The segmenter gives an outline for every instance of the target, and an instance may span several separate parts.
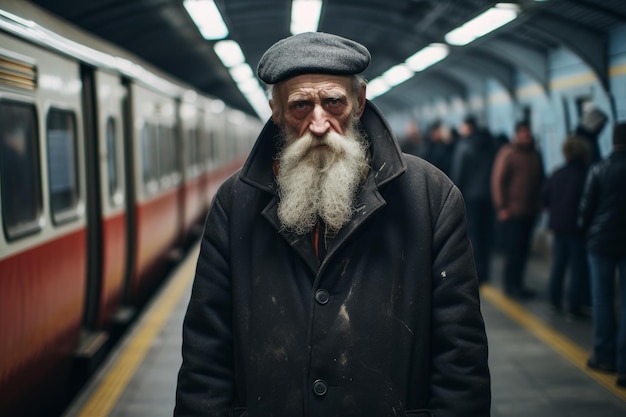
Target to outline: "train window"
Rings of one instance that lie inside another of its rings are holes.
[[[4,230],[7,240],[13,240],[37,232],[40,228],[39,219],[42,208],[37,120],[35,106],[28,104],[9,101],[0,101],[0,186],[2,201],[2,214]]]
[[[217,158],[216,151],[217,153],[216,139],[216,135],[215,130],[211,129],[209,132],[208,139],[207,137],[208,143],[208,153],[207,157],[211,165],[217,163]]]
[[[73,112],[57,109],[50,109],[47,118],[47,134],[48,164],[50,203],[53,222],[57,224],[75,219],[78,215],[77,210],[79,193],[78,186],[76,124]]]
[[[194,158],[194,165],[196,165],[201,172],[204,168],[204,156],[206,152],[203,139],[203,135],[201,135],[199,131],[195,131],[193,139],[195,143],[195,147],[196,151]]]
[[[107,120],[106,131],[107,157],[108,177],[109,196],[111,204],[115,206],[119,204],[120,200],[119,196],[121,191],[118,171],[117,139],[116,137],[115,120],[111,117]]]
[[[156,144],[156,129],[154,125],[150,124],[144,124],[141,134],[142,156],[142,169],[143,167],[142,176],[144,185],[147,191],[151,193],[156,191],[156,184],[155,182],[158,177],[159,168],[158,165],[158,150]]]
[[[196,142],[195,137],[198,132],[194,129],[188,129],[185,133],[185,144],[187,152],[186,158],[186,162],[187,172],[191,168],[195,166],[195,161],[197,152],[196,147]]]
[[[207,159],[209,152],[208,135],[203,135],[197,134],[196,136],[198,153],[197,158],[197,164],[200,166],[201,170],[205,170]]]
[[[165,126],[159,125],[158,130],[158,141],[160,169],[160,177],[162,178],[171,174],[174,170],[174,160],[173,137],[171,128]]]

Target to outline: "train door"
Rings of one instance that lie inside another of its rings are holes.
[[[95,73],[95,80],[97,104],[99,172],[100,182],[99,190],[101,240],[101,278],[99,300],[100,309],[96,318],[99,327],[107,328],[117,321],[124,321],[127,317],[123,312],[123,297],[129,236],[126,225],[128,208],[125,192],[126,184],[126,172],[124,164],[124,139],[123,135],[124,117],[123,106],[127,91],[119,76],[100,71]]]
[[[83,102],[86,143],[87,197],[87,215],[88,219],[87,242],[87,251],[88,255],[83,322],[83,339],[78,354],[80,358],[91,359],[103,348],[116,317],[116,313],[121,304],[123,292],[123,282],[126,265],[126,244],[127,240],[125,219],[124,174],[122,136],[122,104],[125,91],[118,76],[100,71],[88,66],[82,66],[81,71],[83,90]]]

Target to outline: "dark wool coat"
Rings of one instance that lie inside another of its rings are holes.
[[[614,150],[607,158],[593,165],[587,175],[579,208],[578,225],[585,234],[587,248],[590,252],[606,254],[617,256],[626,256],[626,201],[626,150]]]
[[[207,219],[192,294],[184,324],[183,363],[179,375],[175,416],[251,416],[256,417],[343,416],[375,417],[398,416],[477,417],[490,415],[490,378],[487,363],[487,341],[479,304],[477,277],[466,232],[463,203],[459,190],[438,170],[419,158],[403,155],[378,109],[369,103],[361,121],[371,143],[371,172],[358,193],[354,218],[336,235],[322,263],[318,264],[310,235],[300,236],[281,229],[277,213],[278,199],[272,165],[276,152],[277,127],[268,121],[242,171],[230,178],[219,190]]]
[[[564,166],[556,170],[544,183],[542,187],[542,198],[545,206],[548,210],[549,214],[549,222],[548,227],[558,233],[566,233],[572,235],[576,235],[580,234],[577,224],[578,208],[580,203],[587,172],[587,165],[583,162],[578,160],[569,162]]]

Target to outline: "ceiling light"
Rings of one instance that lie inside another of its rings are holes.
[[[322,5],[322,0],[292,0],[291,19],[291,23],[290,30],[293,35],[306,32],[317,32]]]
[[[381,76],[385,82],[389,87],[393,87],[400,84],[414,76],[414,72],[405,64],[398,64],[385,71]]]
[[[405,62],[406,64],[412,71],[417,72],[421,71],[446,58],[449,52],[449,47],[444,44],[433,43],[417,52],[408,58]]]
[[[373,79],[367,83],[367,87],[366,92],[367,98],[370,100],[374,99],[374,98],[384,94],[390,90],[390,87],[385,81],[382,77],[378,77]]]
[[[239,45],[236,41],[230,40],[220,41],[214,44],[214,49],[216,53],[224,65],[228,68],[236,66],[241,64],[245,62],[245,58],[243,53]]]
[[[520,11],[519,6],[508,3],[498,3],[495,6],[448,33],[445,37],[446,42],[453,45],[462,46],[468,44],[478,38],[508,23],[516,18]]]
[[[210,40],[225,39],[228,35],[228,29],[218,9],[213,0],[184,0],[183,5],[205,39]]]
[[[254,79],[254,75],[252,70],[250,66],[246,63],[241,64],[236,66],[229,69],[230,74],[233,79],[237,83],[245,81],[249,79]]]

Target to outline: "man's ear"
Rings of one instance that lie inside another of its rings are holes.
[[[358,116],[361,117],[365,109],[366,99],[366,85],[362,83],[360,90],[358,94]]]
[[[278,125],[279,119],[279,115],[278,106],[276,106],[276,104],[272,98],[271,100],[270,98],[269,103],[272,113],[272,121],[276,124]]]

